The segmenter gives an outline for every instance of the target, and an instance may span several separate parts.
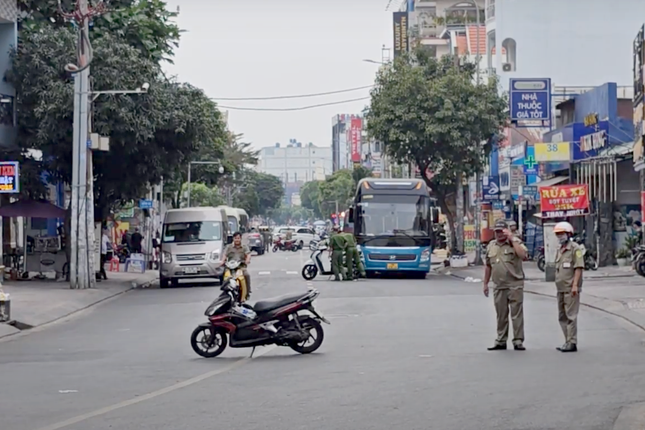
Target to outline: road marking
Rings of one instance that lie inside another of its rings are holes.
[[[269,275],[272,273],[269,271],[262,271],[258,272],[258,275]]]
[[[253,360],[266,354],[277,347],[272,345],[255,354],[253,358],[247,357],[237,361],[228,366],[221,369],[211,371],[195,377],[175,384],[149,393],[135,398],[118,403],[81,415],[47,426],[43,427],[37,430],[59,430],[87,420],[93,418],[127,407],[149,400],[198,383],[210,378],[233,370]]]
[[[296,271],[286,271],[286,274],[291,275],[295,275],[293,274],[297,275],[299,273]]]

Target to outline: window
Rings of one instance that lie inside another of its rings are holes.
[[[163,243],[183,243],[192,242],[215,241],[222,239],[221,232],[221,221],[205,221],[203,222],[174,223],[164,224]]]
[[[495,18],[495,0],[487,0],[486,5],[486,19],[491,19]]]
[[[510,68],[503,71],[516,71],[516,41],[511,38],[506,38],[502,43],[502,47],[505,52],[505,59],[504,64],[510,65],[506,67]]]

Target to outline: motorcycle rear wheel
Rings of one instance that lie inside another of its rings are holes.
[[[273,252],[277,252],[279,248],[277,247],[279,246],[274,246],[273,248]]]
[[[301,324],[303,328],[309,332],[311,338],[311,332],[314,331],[316,332],[313,343],[309,346],[305,346],[307,341],[298,343],[293,342],[289,344],[289,347],[296,352],[303,354],[309,354],[314,352],[321,346],[324,339],[324,331],[319,321],[312,318],[308,318],[304,319],[304,321],[301,317]]]
[[[637,260],[634,267],[637,274],[643,277],[645,277],[645,261]]]
[[[291,250],[292,252],[296,252],[300,249],[299,246],[294,244],[294,246],[293,244]]]
[[[191,336],[191,345],[194,351],[199,355],[206,358],[213,358],[219,356],[226,349],[228,342],[228,337],[227,333],[223,328],[217,327],[206,327],[198,326],[193,332]],[[216,345],[213,350],[213,346],[208,344],[213,334]],[[200,334],[204,334],[204,339],[198,340]]]
[[[538,269],[543,272],[545,271],[545,260],[544,256],[540,256],[539,258],[538,256],[537,265]]]
[[[305,280],[312,280],[316,277],[318,273],[318,269],[315,265],[311,264],[306,264],[303,268],[301,272],[302,275]]]

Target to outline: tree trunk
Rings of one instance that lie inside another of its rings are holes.
[[[456,245],[455,222],[455,217],[453,213],[450,209],[447,203],[445,196],[439,196],[437,193],[437,199],[442,212],[446,217],[448,222],[448,226],[450,233],[450,238],[449,249],[452,253],[456,249],[457,243]]]
[[[464,207],[464,198],[463,177],[461,173],[457,173],[456,178],[457,183],[456,202],[456,216],[455,223],[456,249],[460,252],[464,253],[464,222],[463,224],[465,208]]]

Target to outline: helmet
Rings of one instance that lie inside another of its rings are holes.
[[[572,225],[570,223],[566,222],[560,222],[555,225],[553,232],[556,234],[559,233],[567,233],[572,234],[574,233],[574,229]]]
[[[511,227],[517,227],[517,223],[513,220],[512,220],[508,222],[508,226]]]
[[[334,225],[332,228],[333,231],[338,231],[340,230],[340,226],[338,225]]]

